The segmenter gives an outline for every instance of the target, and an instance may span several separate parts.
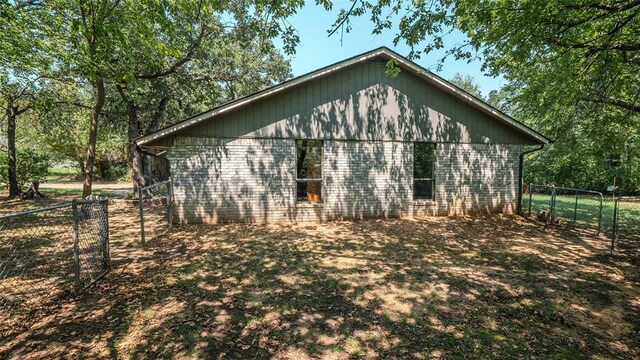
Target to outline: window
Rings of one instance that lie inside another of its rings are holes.
[[[435,144],[431,143],[414,143],[414,185],[414,199],[419,199],[434,200],[435,189],[434,168],[434,162]]]
[[[296,140],[296,187],[297,201],[316,202],[321,202],[322,186],[322,152],[323,142],[320,140]]]

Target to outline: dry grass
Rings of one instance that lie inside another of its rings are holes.
[[[162,358],[271,358],[470,358],[632,358],[640,356],[640,259],[626,254],[607,255],[607,240],[580,233],[549,229],[512,217],[394,219],[316,224],[195,226],[181,227],[149,243],[146,248],[140,248],[136,207],[111,205],[111,231],[113,270],[95,287],[83,295],[52,306],[28,327],[5,329],[0,344],[0,358],[83,357]]]

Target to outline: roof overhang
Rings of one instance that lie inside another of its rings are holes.
[[[167,137],[179,131],[208,120],[221,114],[227,113],[248,104],[285,91],[298,85],[327,75],[341,70],[355,64],[365,62],[375,58],[382,57],[388,60],[393,60],[400,69],[409,71],[444,91],[468,103],[489,115],[493,118],[518,130],[541,144],[547,144],[552,141],[543,135],[490,105],[431,72],[385,47],[381,47],[328,66],[255,93],[238,99],[152,133],[136,139],[136,145],[142,146]]]

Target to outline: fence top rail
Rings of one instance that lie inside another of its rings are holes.
[[[13,213],[8,214],[4,215],[0,215],[0,220],[22,216],[36,213],[49,211],[65,207],[68,207],[72,205],[72,202],[67,202],[59,204],[43,208],[40,208],[29,210]]]
[[[108,202],[108,198],[97,198],[93,199],[75,199],[71,202],[74,203],[74,202],[79,205],[87,204],[100,203],[104,202]]]
[[[621,196],[623,197],[618,197],[614,200],[617,202],[623,202],[627,201],[632,202],[640,202],[640,196]]]
[[[574,192],[591,194],[601,196],[599,197],[603,197],[603,195],[601,192],[589,190],[579,189],[575,188],[559,187],[555,187],[555,190],[566,190]]]
[[[150,189],[171,183],[173,181],[170,179],[168,180],[167,180],[150,185],[145,187],[141,187],[140,190],[141,191],[149,190]]]

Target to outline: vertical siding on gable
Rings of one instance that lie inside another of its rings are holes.
[[[361,63],[329,75],[321,77],[223,114],[204,123],[178,132],[177,136],[263,138],[317,138],[343,140],[425,141],[455,143],[484,143],[531,144],[536,143],[516,130],[498,121],[459,99],[442,91],[423,80],[406,72],[401,72],[397,78],[386,76],[386,65],[378,63]]]

